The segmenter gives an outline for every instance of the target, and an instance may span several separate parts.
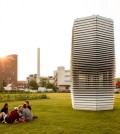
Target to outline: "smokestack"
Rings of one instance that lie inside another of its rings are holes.
[[[37,48],[37,83],[40,82],[40,48]]]

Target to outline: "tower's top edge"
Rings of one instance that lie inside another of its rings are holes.
[[[114,21],[110,18],[105,17],[98,15],[91,15],[93,16],[89,16],[80,18],[76,18],[75,21],[78,21],[88,19],[93,19],[91,18],[96,19],[98,18],[110,21]]]

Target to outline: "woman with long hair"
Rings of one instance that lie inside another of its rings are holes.
[[[8,103],[5,103],[2,109],[1,108],[1,112],[5,112],[3,113],[8,114]]]

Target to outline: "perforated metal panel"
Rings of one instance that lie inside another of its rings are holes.
[[[106,17],[96,16],[89,16],[91,17],[80,18],[82,19],[77,19],[74,21],[72,34],[71,65],[72,86],[71,93],[72,105],[74,109],[89,110],[108,110],[113,109],[114,99],[114,84],[115,62],[114,41],[114,34],[113,23],[112,19],[104,18]]]

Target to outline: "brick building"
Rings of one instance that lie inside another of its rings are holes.
[[[0,58],[0,86],[4,86],[3,87],[8,84],[12,83],[12,84],[15,88],[17,85],[17,67],[18,69],[17,64],[17,55],[13,54],[14,55],[10,55]]]

